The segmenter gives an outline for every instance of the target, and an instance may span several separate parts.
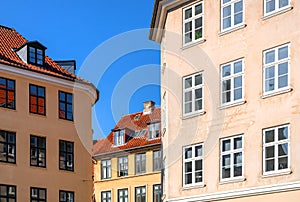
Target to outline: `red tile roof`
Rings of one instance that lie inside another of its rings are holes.
[[[0,63],[24,69],[46,74],[57,77],[70,80],[78,79],[82,80],[64,69],[55,62],[50,58],[47,56],[45,56],[45,63],[43,67],[38,66],[30,64],[28,64],[22,60],[14,50],[21,47],[23,45],[28,42],[25,38],[12,28],[5,27],[0,25]]]
[[[123,116],[114,128],[106,138],[98,140],[96,144],[94,144],[93,149],[93,155],[102,155],[108,153],[116,152],[126,150],[135,149],[144,146],[159,144],[161,143],[161,138],[149,139],[148,136],[148,124],[152,122],[159,122],[161,118],[160,108],[155,108],[151,114],[143,114],[143,112],[139,112]],[[132,138],[126,143],[120,146],[115,146],[113,138],[114,138],[114,134],[113,130],[122,129],[127,128],[133,131],[141,131],[146,130],[142,135],[137,135]],[[138,115],[140,119],[135,119]]]

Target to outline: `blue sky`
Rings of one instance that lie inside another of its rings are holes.
[[[159,44],[149,41],[147,37],[149,27],[152,15],[154,0],[148,0],[144,1],[136,0],[132,0],[125,2],[120,0],[110,1],[88,0],[90,1],[68,0],[53,0],[49,1],[31,0],[16,0],[14,1],[5,1],[1,2],[1,13],[0,24],[8,27],[12,27],[29,40],[37,40],[47,47],[47,53],[53,60],[74,59],[77,61],[78,74],[90,78],[97,76],[97,86],[100,91],[100,99],[94,107],[94,114],[93,127],[95,131],[94,138],[98,139],[107,135],[123,114],[134,113],[143,109],[143,101],[152,100],[156,102],[158,107],[160,105],[159,82],[159,65],[160,61]],[[81,73],[80,67],[86,70],[85,73]],[[99,74],[101,68],[103,73]],[[140,43],[139,47],[136,43]],[[93,63],[89,62],[93,59]]]

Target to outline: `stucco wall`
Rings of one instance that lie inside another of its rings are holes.
[[[182,7],[173,10],[168,13],[165,28],[165,34],[161,44],[161,61],[166,64],[166,69],[162,71],[161,79],[162,83],[162,96],[166,90],[168,107],[167,116],[168,121],[166,133],[163,138],[163,143],[166,167],[165,188],[166,199],[212,193],[296,181],[300,181],[300,160],[299,156],[300,148],[298,144],[300,140],[298,133],[300,129],[299,121],[300,81],[298,77],[300,34],[300,16],[300,1],[291,0],[292,10],[267,19],[263,19],[263,0],[244,1],[245,11],[245,27],[224,35],[220,36],[220,1],[204,1],[204,42],[187,48],[182,48]],[[290,124],[291,174],[269,177],[262,177],[262,129],[283,124]],[[262,84],[263,72],[262,63],[263,51],[290,42],[290,85],[293,91],[262,99]],[[219,148],[219,138],[232,136],[244,133],[244,173],[245,181],[232,183],[220,183],[219,160],[220,153]],[[244,90],[246,103],[220,110],[220,65],[240,58],[244,58]],[[204,187],[182,189],[182,147],[190,144],[204,142],[205,157],[204,162]],[[186,119],[182,119],[182,77],[201,71],[203,71],[205,85],[204,94],[204,106],[205,114]]]

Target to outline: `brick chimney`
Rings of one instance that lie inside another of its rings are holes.
[[[143,113],[144,115],[151,114],[153,111],[155,107],[155,102],[151,101],[147,101],[142,104],[144,104],[144,108]]]

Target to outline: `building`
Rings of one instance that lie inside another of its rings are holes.
[[[0,201],[55,201],[66,202],[76,201],[80,202],[92,200],[92,163],[91,159],[92,145],[91,108],[98,99],[98,91],[92,84],[65,70],[46,55],[46,47],[37,41],[29,41],[12,28],[0,26]]]
[[[293,0],[155,0],[154,10],[149,38],[161,44],[161,79],[162,127],[165,132],[162,137],[164,174],[163,181],[163,199],[168,202],[215,201],[233,202],[264,201],[299,201],[300,191],[300,159],[299,154],[300,88],[299,71],[300,39],[300,13],[300,1]]]
[[[147,201],[160,202],[161,194],[161,152],[160,148],[161,144],[160,131],[160,109],[155,107],[155,103],[151,101],[144,103],[144,108],[143,112],[139,112],[123,116],[108,136],[104,139],[100,139],[94,146],[94,159],[96,159],[94,176],[95,196],[97,202],[109,202],[113,201],[118,202],[145,202]]]

